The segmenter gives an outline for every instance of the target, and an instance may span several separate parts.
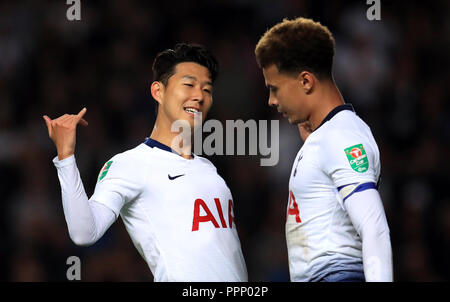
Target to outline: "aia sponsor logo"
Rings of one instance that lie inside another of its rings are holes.
[[[211,211],[203,199],[199,198],[195,200],[193,218],[192,231],[199,231],[200,223],[204,223],[208,222],[213,224],[215,228],[228,228],[226,227],[232,228],[234,219],[233,208],[233,203],[231,199],[228,202],[228,206],[227,221],[224,216],[222,206],[219,198],[214,198],[215,204],[219,216],[220,226],[219,224]],[[200,215],[201,209],[206,215]]]

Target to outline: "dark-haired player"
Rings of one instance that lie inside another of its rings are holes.
[[[247,281],[247,271],[233,217],[233,203],[231,193],[225,182],[217,173],[215,166],[208,160],[191,153],[190,140],[181,145],[171,143],[179,133],[171,131],[172,123],[180,120],[189,123],[193,132],[194,118],[201,113],[203,120],[212,104],[212,89],[218,70],[218,63],[211,53],[201,46],[186,44],[177,44],[175,48],[163,51],[157,55],[153,64],[154,80],[151,86],[151,94],[158,104],[157,119],[151,136],[135,148],[116,155],[104,165],[99,175],[94,193],[89,200],[84,190],[74,156],[77,123],[88,125],[83,118],[86,108],[76,115],[66,115],[54,120],[44,115],[50,138],[55,142],[58,154],[54,161],[61,186],[64,211],[71,239],[78,245],[90,245],[97,241],[120,215],[136,248],[148,264],[156,281]]]
[[[334,50],[334,38],[326,27],[310,19],[298,18],[294,20],[285,20],[271,28],[262,36],[255,49],[256,59],[263,72],[267,86],[270,90],[269,105],[275,108],[287,118],[291,124],[297,124],[304,143],[297,155],[290,175],[286,230],[290,275],[292,281],[393,281],[392,256],[389,230],[381,199],[377,190],[380,173],[379,151],[370,129],[355,113],[351,104],[345,104],[332,76],[332,69]]]

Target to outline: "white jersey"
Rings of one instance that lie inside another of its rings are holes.
[[[363,271],[362,258],[362,242],[345,209],[345,199],[355,192],[369,188],[375,188],[378,182],[380,174],[380,164],[378,148],[370,129],[354,112],[351,104],[345,104],[334,109],[317,129],[309,135],[296,157],[292,170],[289,183],[289,199],[287,212],[286,233],[291,281],[317,281],[329,274],[343,269],[353,271]]]
[[[234,220],[232,195],[224,180],[219,176],[214,165],[206,159],[198,156],[188,160],[173,152],[168,152],[169,148],[150,139],[135,148],[115,156],[106,163],[99,175],[95,191],[91,199],[104,205],[113,210],[117,217],[121,216],[128,232],[136,248],[148,264],[156,281],[247,281],[247,272]]]

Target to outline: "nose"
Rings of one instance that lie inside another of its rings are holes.
[[[200,88],[196,88],[198,89],[193,89],[192,97],[191,95],[193,101],[199,102],[201,104],[203,103],[205,96],[205,92]]]
[[[278,100],[274,97],[271,95],[269,96],[268,105],[271,107],[277,107],[278,105]]]

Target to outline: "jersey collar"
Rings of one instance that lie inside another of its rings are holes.
[[[157,148],[170,152],[176,152],[169,147],[155,140],[150,138],[145,138],[147,139],[143,142],[147,145],[152,148],[156,147]]]
[[[321,123],[315,130],[316,130],[320,127],[326,122],[328,121],[335,116],[338,112],[346,110],[351,110],[349,111],[355,112],[354,108],[353,108],[352,104],[348,103],[336,107],[328,113],[328,114]]]
[[[180,154],[169,147],[155,140],[148,137],[148,138],[145,139],[144,144],[145,144],[150,147],[153,148],[155,147],[168,152],[174,153],[181,156]],[[194,155],[195,154],[191,153],[191,156],[194,157]]]

